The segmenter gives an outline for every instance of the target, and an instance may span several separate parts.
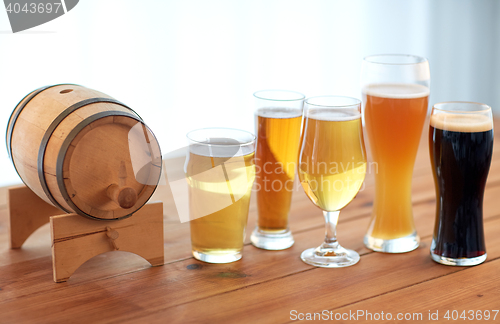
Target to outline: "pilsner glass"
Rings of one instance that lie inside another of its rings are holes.
[[[395,253],[407,252],[417,248],[420,241],[414,224],[411,195],[413,169],[424,122],[427,114],[430,80],[429,64],[425,58],[409,55],[374,55],[364,58],[362,69],[362,88],[364,108],[364,120],[374,163],[375,179],[375,196],[370,224],[364,239],[365,246],[375,251]]]
[[[255,145],[255,135],[241,130],[221,128],[207,128],[193,131],[187,134],[189,142],[189,150],[185,170],[187,180],[189,188],[189,206],[192,249],[193,256],[199,260],[211,263],[226,263],[235,261],[240,259],[244,241],[248,215],[250,197],[255,175],[254,157]]]
[[[486,258],[483,225],[483,197],[493,151],[493,124],[491,108],[484,104],[465,102],[445,102],[434,105],[430,119],[429,142],[430,157],[433,170],[437,198],[436,219],[434,233],[431,248],[431,256],[434,261],[447,265],[470,266],[482,263]]]
[[[258,224],[251,236],[251,242],[256,247],[269,250],[280,250],[288,248],[294,244],[293,237],[288,225],[288,218],[290,209],[299,145],[304,95],[293,91],[275,90],[264,90],[254,93],[256,104],[255,118],[257,137],[257,143],[255,159],[256,169],[256,180],[258,215]]]
[[[301,258],[305,263],[320,267],[343,267],[352,265],[358,262],[360,258],[357,252],[343,248],[339,244],[336,237],[336,228],[340,211],[355,197],[362,185],[366,171],[366,156],[364,144],[361,117],[361,103],[358,99],[336,96],[324,96],[307,98],[304,107],[304,117],[302,133],[298,172],[302,187],[307,195],[314,204],[323,210],[326,224],[325,242],[319,247],[306,250],[302,253]]]

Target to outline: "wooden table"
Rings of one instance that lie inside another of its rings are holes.
[[[500,151],[500,138],[497,137],[484,202],[485,231],[488,257],[484,264],[474,267],[453,267],[437,264],[430,259],[429,248],[434,226],[435,208],[435,194],[428,153],[427,136],[428,125],[425,126],[413,176],[413,197],[415,222],[422,242],[418,249],[410,253],[396,254],[374,253],[363,246],[363,237],[368,225],[374,192],[373,175],[368,175],[365,188],[341,214],[338,229],[339,240],[343,246],[354,249],[362,255],[360,262],[355,266],[339,269],[315,268],[302,262],[298,256],[304,249],[319,245],[325,236],[322,212],[312,204],[299,188],[294,195],[290,223],[296,245],[285,251],[266,251],[258,249],[248,243],[248,234],[242,260],[234,263],[217,265],[200,262],[192,258],[190,251],[189,225],[169,216],[168,203],[165,207],[165,266],[151,268],[146,261],[135,255],[123,252],[110,252],[95,257],[78,269],[68,282],[57,284],[52,281],[50,238],[47,225],[36,231],[19,251],[8,249],[7,210],[4,189],[0,194],[0,323],[93,323],[97,322],[136,323],[284,323],[318,313],[324,316],[356,322],[373,322],[378,317],[381,324],[391,312],[393,324],[398,315],[425,323],[429,321],[429,313],[439,315],[439,322],[448,322],[444,317],[449,309],[451,319],[455,310],[469,318],[469,311],[490,310],[492,320],[495,310],[500,310]],[[247,233],[254,229],[256,219],[255,199],[252,199]],[[153,199],[160,200],[166,196],[165,188],[160,188]],[[364,316],[352,317],[349,313],[358,315],[364,312]],[[499,313],[494,322],[500,322]]]

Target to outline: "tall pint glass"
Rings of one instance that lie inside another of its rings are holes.
[[[364,116],[373,162],[368,172],[375,172],[375,196],[370,224],[364,242],[367,247],[375,251],[398,253],[406,252],[416,249],[420,243],[414,223],[412,210],[411,189],[413,169],[423,126],[427,114],[430,80],[429,64],[425,58],[411,55],[374,55],[364,58],[362,69],[362,88]]]
[[[256,100],[255,118],[257,138],[257,144],[255,156],[258,217],[258,224],[251,236],[251,241],[254,246],[268,250],[280,250],[288,248],[294,244],[293,237],[288,225],[288,218],[290,209],[299,145],[304,97],[301,93],[282,90],[264,90],[253,93]]]
[[[486,258],[483,225],[483,197],[493,150],[493,125],[491,108],[484,104],[465,102],[445,102],[434,105],[430,119],[429,142],[430,155],[434,178],[437,198],[436,218],[433,238],[431,246],[431,256],[434,261],[447,265],[470,266],[482,263]]]

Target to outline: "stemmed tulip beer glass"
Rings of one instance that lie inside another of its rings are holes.
[[[362,186],[366,171],[366,158],[361,119],[361,102],[357,99],[338,96],[322,96],[306,99],[304,108],[302,137],[300,147],[298,173],[302,187],[307,195],[314,204],[323,210],[326,224],[326,234],[324,243],[320,247],[307,249],[301,254],[301,258],[305,263],[316,266],[332,268],[349,266],[358,262],[360,258],[357,252],[343,248],[337,241],[336,230],[340,210],[350,203]]]

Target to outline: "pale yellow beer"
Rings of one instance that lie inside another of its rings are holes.
[[[240,253],[243,247],[251,192],[255,176],[254,155],[253,147],[249,154],[248,149],[240,150],[236,156],[230,157],[233,152],[224,157],[224,150],[219,147],[216,153],[223,155],[218,157],[199,153],[195,146],[191,146],[186,168],[186,174],[189,188],[190,223],[192,247],[193,253],[198,259],[209,262],[223,263],[237,260],[241,257]],[[235,256],[239,257],[224,261],[225,256]]]
[[[258,227],[262,230],[269,232],[275,231],[280,232],[288,229],[288,217],[290,209],[299,145],[302,116],[302,110],[291,108],[277,108],[271,107],[258,109],[256,113],[257,134],[256,165],[256,177],[258,216]]]
[[[325,211],[338,211],[351,202],[362,186],[366,171],[366,158],[364,146],[361,117],[359,112],[348,111],[344,112],[326,109],[318,110],[311,109],[304,118],[303,142],[299,160],[299,177],[306,194],[313,203]]]
[[[342,247],[337,240],[337,225],[341,209],[351,202],[362,187],[366,171],[366,157],[361,119],[361,101],[355,98],[339,96],[319,96],[306,99],[304,106],[304,119],[302,129],[298,171],[300,182],[306,194],[314,204],[322,210],[325,221],[325,235],[323,243],[319,247],[306,249],[301,255],[301,260],[310,265],[329,268],[347,267],[356,264],[361,258],[356,251]]]

